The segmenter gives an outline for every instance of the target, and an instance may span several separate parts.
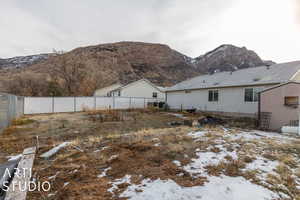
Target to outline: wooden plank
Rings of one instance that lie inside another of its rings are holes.
[[[30,147],[32,148],[28,148],[23,151],[23,156],[18,165],[18,167],[14,177],[10,185],[8,192],[7,191],[6,196],[5,200],[25,200],[26,198],[27,193],[32,173],[32,168],[35,156],[36,148],[37,147]]]

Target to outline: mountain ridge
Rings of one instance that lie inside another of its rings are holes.
[[[32,64],[29,62],[21,67],[4,67],[4,69],[0,70],[0,74],[5,80],[0,81],[0,89],[20,95],[29,96],[45,96],[53,94],[65,96],[76,95],[91,95],[95,89],[107,86],[114,83],[119,82],[125,84],[142,78],[146,78],[155,84],[162,86],[170,86],[181,81],[203,74],[212,73],[219,71],[226,71],[258,66],[267,64],[253,51],[249,50],[244,47],[240,48],[232,45],[222,45],[217,48],[198,57],[192,58],[177,51],[164,44],[125,41],[125,42],[110,43],[77,48],[71,51],[60,54],[52,54],[45,57]]]

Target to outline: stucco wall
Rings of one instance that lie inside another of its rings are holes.
[[[300,84],[291,83],[284,85],[280,87],[272,89],[262,93],[261,96],[261,112],[272,112],[270,124],[270,129],[275,130],[279,130],[282,126],[287,125],[289,124],[291,120],[298,120],[298,117],[299,107],[295,109],[284,105],[284,97],[287,96],[300,96]]]
[[[198,110],[207,111],[222,112],[233,113],[237,113],[254,114],[258,112],[258,102],[244,102],[244,92],[245,88],[259,88],[262,90],[271,86],[261,86],[257,87],[243,87],[223,88],[219,88],[219,102],[208,102],[208,89],[196,90],[190,91],[190,93],[185,93],[184,91],[178,92],[167,92],[167,103],[171,109],[180,109],[182,104],[183,109],[193,108],[197,108]]]
[[[126,97],[139,97],[152,98],[152,96],[153,92],[157,92],[158,94],[157,98],[164,99],[165,99],[165,93],[164,93],[157,89],[147,82],[145,81],[139,81],[131,85],[127,85],[129,86],[127,87],[122,88],[121,92],[121,96]]]

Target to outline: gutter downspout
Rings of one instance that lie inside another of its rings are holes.
[[[259,92],[258,95],[258,118],[257,127],[259,128],[261,124],[260,125],[261,119],[261,92]]]

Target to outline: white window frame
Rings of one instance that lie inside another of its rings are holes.
[[[152,92],[152,98],[158,98],[158,92]],[[156,94],[156,97],[153,95]]]
[[[260,91],[262,91],[262,88],[254,87],[246,87],[248,88],[244,88],[244,102],[247,103],[254,103],[258,102],[259,98],[258,100],[259,97],[258,96]],[[252,89],[252,101],[246,101],[246,90],[248,89]],[[255,98],[256,95],[256,100]]]
[[[208,90],[208,102],[215,102],[219,102],[219,98],[220,98],[219,94],[220,94],[218,89],[211,89],[213,90]],[[210,95],[209,97],[210,92],[212,92],[212,101],[210,101],[210,97],[209,99]],[[217,92],[218,96],[217,101],[215,98],[215,94],[214,96],[215,92]]]

